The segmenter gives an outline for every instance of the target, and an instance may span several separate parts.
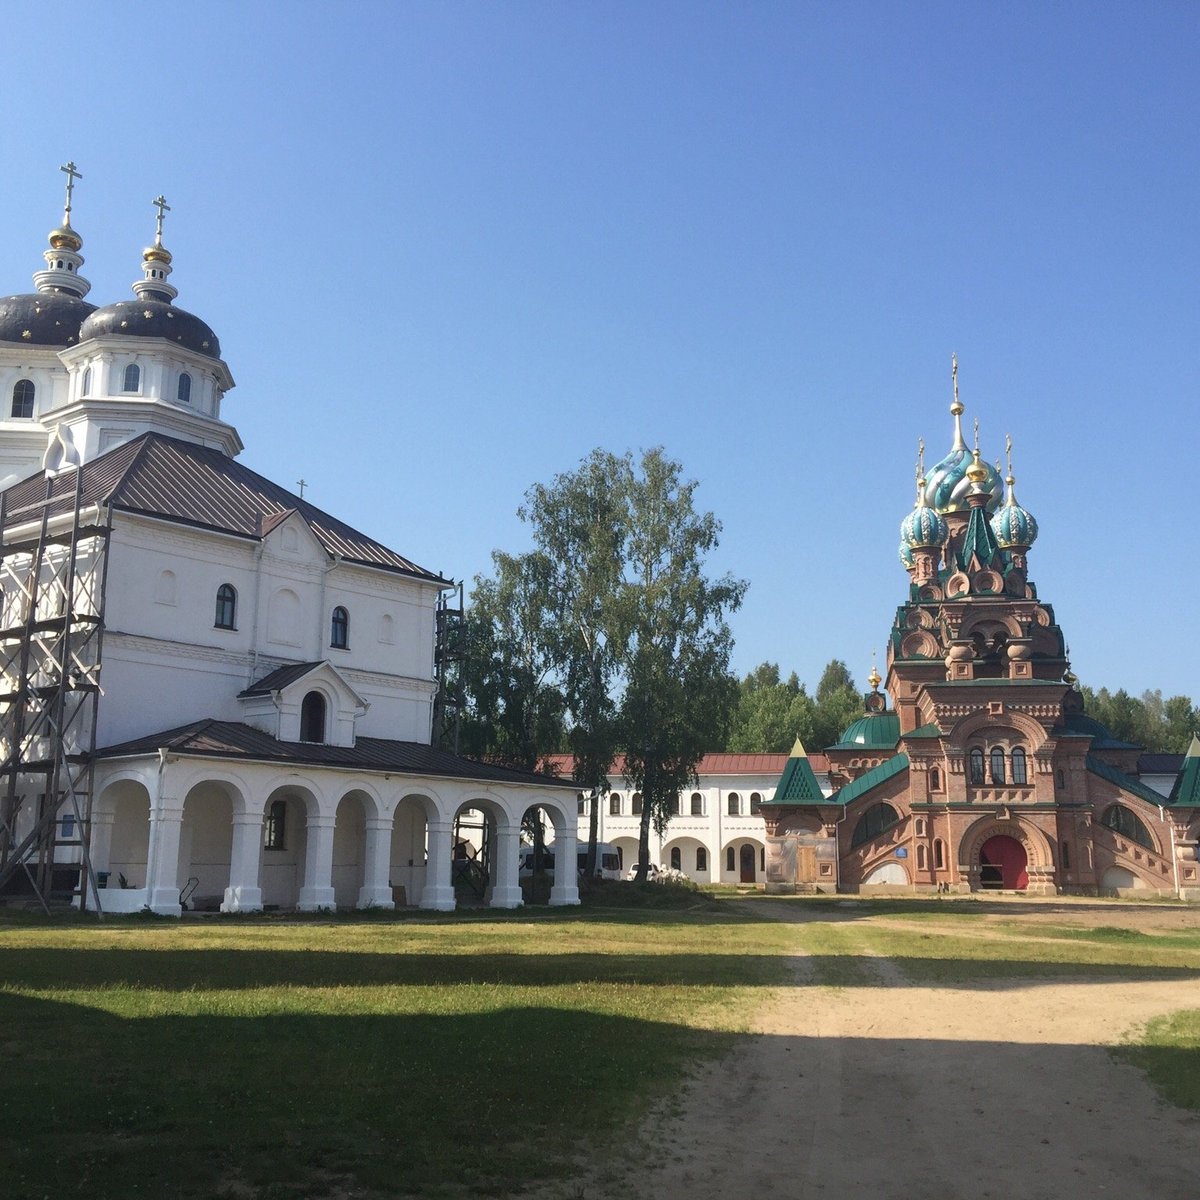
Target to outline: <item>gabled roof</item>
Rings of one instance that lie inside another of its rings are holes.
[[[1156,806],[1163,806],[1169,803],[1168,798],[1133,777],[1128,775],[1089,753],[1086,759],[1087,770],[1122,789]]]
[[[217,449],[148,432],[87,462],[81,469],[82,505],[111,505],[115,509],[258,540],[293,510],[306,522],[327,553],[348,561],[439,583],[447,582],[234,460]],[[62,471],[48,479],[42,472],[14,485],[4,493],[5,526],[38,516],[50,482],[51,516],[71,511],[75,486],[75,471]]]
[[[845,806],[909,768],[909,760],[907,754],[901,753],[868,771],[833,794],[826,802]]]
[[[286,665],[271,672],[238,694],[239,699],[262,695],[267,695],[281,690],[321,666],[321,661]]]
[[[207,719],[100,749],[96,756],[102,759],[148,755],[165,749],[176,755],[323,766],[410,775],[461,778],[484,781],[540,784],[574,788],[572,779],[519,771],[471,760],[426,744],[374,738],[358,738],[354,747],[341,747],[323,744],[285,742],[243,723]]]
[[[825,797],[818,783],[801,740],[797,738],[791,754],[785,766],[771,801],[767,801],[764,806],[792,804],[801,805],[825,803]]]
[[[1200,738],[1194,735],[1183,763],[1182,769],[1173,785],[1169,800],[1170,805],[1191,806],[1200,806]]]
[[[903,739],[939,739],[942,735],[939,726],[935,723],[930,722],[923,725],[903,735]]]

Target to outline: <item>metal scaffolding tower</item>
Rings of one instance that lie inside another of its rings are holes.
[[[444,593],[439,595],[437,604],[434,666],[437,689],[434,700],[432,744],[458,752],[460,716],[463,701],[461,675],[464,645],[463,585],[460,581],[454,594],[456,604]]]
[[[14,509],[7,491],[0,499],[0,899],[32,899],[48,912],[52,901],[86,908],[89,895],[98,914],[100,903],[91,858],[92,788],[111,510],[81,505],[81,471],[47,477],[44,498]]]

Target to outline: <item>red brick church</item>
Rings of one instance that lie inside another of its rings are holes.
[[[885,681],[873,670],[864,713],[827,752],[833,793],[825,796],[798,741],[771,801],[765,804],[768,891],[1014,891],[1035,894],[1156,892],[1200,899],[1197,852],[1200,829],[1200,741],[1195,740],[1169,795],[1155,790],[1139,774],[1140,748],[1118,740],[1086,714],[1055,615],[1029,578],[1028,557],[1039,531],[1034,518],[1015,500],[1011,461],[1005,481],[979,454],[965,445],[957,386],[952,407],[955,440],[949,454],[927,473],[918,465],[916,505],[901,524],[900,557],[911,583],[889,632]]]

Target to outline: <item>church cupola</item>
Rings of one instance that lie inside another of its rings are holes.
[[[96,308],[83,300],[92,285],[79,273],[85,259],[79,252],[84,241],[71,225],[72,198],[75,180],[82,178],[72,161],[60,168],[67,176],[63,223],[48,234],[49,247],[42,253],[47,267],[34,273],[33,280],[37,290],[33,293],[0,296],[0,343],[14,343],[22,347],[65,347],[78,343],[81,324]]]
[[[937,511],[929,506],[926,497],[926,480],[923,467],[924,441],[919,444],[917,471],[917,491],[915,508],[901,521],[900,531],[901,545],[900,554],[902,563],[912,572],[913,581],[918,584],[925,583],[937,575],[940,550],[948,538],[948,523]]]
[[[1015,566],[1023,568],[1025,552],[1032,546],[1038,535],[1038,526],[1034,517],[1017,503],[1014,491],[1015,479],[1012,472],[1011,457],[1012,442],[1010,437],[1005,440],[1008,459],[1008,471],[1005,479],[1006,489],[1005,503],[996,511],[991,520],[991,526],[998,546],[1009,553]]]
[[[142,299],[170,303],[178,294],[178,290],[165,281],[172,271],[172,256],[162,243],[163,214],[171,209],[162,194],[153,202],[157,210],[156,231],[153,245],[144,249],[142,256],[144,277],[132,285],[134,292]]]
[[[957,358],[952,355],[952,374],[953,400],[950,411],[954,419],[954,438],[950,452],[928,472],[925,494],[927,504],[941,514],[961,513],[968,509],[968,498],[974,482],[967,477],[972,464],[972,455],[963,438],[961,419],[964,408],[959,398],[957,379]],[[988,509],[994,509],[999,501],[1000,483],[999,474],[989,464],[983,463],[984,475],[982,482]]]
[[[958,554],[958,564],[964,571],[973,572],[999,566],[999,548],[987,516],[987,508],[993,497],[989,487],[989,479],[997,473],[982,461],[978,444],[978,425],[976,421],[975,442],[971,464],[966,470],[965,477],[969,485],[967,499],[969,518]]]

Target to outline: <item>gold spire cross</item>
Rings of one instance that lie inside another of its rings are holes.
[[[170,206],[166,203],[164,195],[160,194],[152,203],[158,209],[156,225],[156,244],[161,245],[162,239],[162,230],[164,217],[164,213],[171,210]]]
[[[75,179],[83,179],[82,175],[77,169],[73,161],[68,162],[59,169],[68,176],[64,214],[64,225],[70,226],[70,214],[72,210],[72,193]]]

